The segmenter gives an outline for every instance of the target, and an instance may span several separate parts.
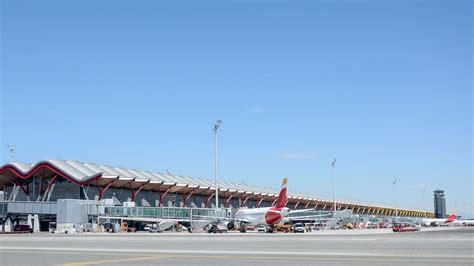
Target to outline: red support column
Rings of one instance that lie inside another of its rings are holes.
[[[247,200],[251,197],[249,195],[248,198],[247,196],[243,202],[242,201],[241,207],[242,207],[246,204]]]
[[[294,207],[294,209],[297,209],[298,204],[299,206],[300,201],[298,201]]]
[[[325,210],[327,206],[327,204],[323,205],[322,211],[323,210]]]
[[[144,183],[138,187],[135,191],[132,191],[131,196],[132,201],[135,201],[135,199],[137,195],[142,189],[144,186],[150,182],[150,180],[147,181],[149,182]]]
[[[257,204],[257,208],[259,208],[261,204],[265,197],[262,197],[258,203]]]
[[[44,177],[40,176],[40,184],[39,193],[40,191],[39,195],[42,196],[43,186],[44,180],[43,182],[43,178]]]
[[[277,198],[272,202],[272,206],[275,206],[276,203],[278,198]]]
[[[184,206],[182,207],[186,207],[187,206],[187,202],[190,197],[192,196],[195,191],[196,190],[192,190],[189,194],[188,196],[185,192],[184,196],[184,200],[183,204]]]
[[[99,185],[99,181],[97,179],[96,181],[97,187],[99,190],[99,200],[103,200],[102,199],[104,195],[105,191],[108,191],[106,190],[110,188],[109,187],[113,184],[115,180],[120,179],[117,177],[116,179],[112,180],[108,183],[107,184],[105,187],[101,188]]]
[[[164,192],[165,193],[161,192],[160,193],[160,198],[158,207],[162,207],[161,206],[165,197],[168,193],[170,191],[171,187]]]
[[[45,168],[43,168],[42,175],[40,177],[40,195],[42,198],[43,190],[43,185],[45,177]]]
[[[28,195],[29,197],[29,189],[28,185],[24,185],[19,183],[20,182],[15,181],[11,181],[15,184],[20,187],[27,197]]]
[[[225,199],[224,203],[224,207],[227,208],[228,208],[228,204],[230,200],[231,198],[232,200],[233,195],[231,195]]]
[[[309,200],[305,206],[305,209],[307,209],[310,203]]]
[[[210,199],[214,196],[214,193],[212,193],[207,199],[206,197],[205,204],[205,208],[208,208],[208,203]]]
[[[22,189],[26,196],[29,196],[29,187],[26,183],[26,185],[20,184],[22,185],[19,185],[21,189]]]
[[[55,175],[50,181],[49,180],[47,186],[43,189],[41,185],[40,187],[40,196],[43,197],[44,193],[49,189],[56,179],[57,179],[58,175]],[[40,182],[43,183],[43,181]]]

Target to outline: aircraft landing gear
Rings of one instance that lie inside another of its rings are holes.
[[[272,226],[271,225],[268,229],[267,233],[274,233],[274,227]]]
[[[246,233],[246,227],[245,223],[241,222],[240,225],[240,233]]]

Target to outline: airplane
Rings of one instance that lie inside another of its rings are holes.
[[[258,208],[246,209],[240,209],[236,212],[234,220],[240,223],[240,231],[244,234],[246,230],[245,227],[249,225],[258,226],[264,226],[268,228],[268,232],[273,232],[273,225],[276,224],[284,218],[288,216],[290,211],[286,206],[287,198],[286,192],[287,178],[283,178],[282,186],[277,201],[275,205],[271,207]]]
[[[428,218],[422,219],[421,225],[428,227],[431,226],[439,226],[444,224],[445,225],[451,223],[455,220],[455,213],[451,213],[448,218],[440,218],[436,219]]]
[[[235,223],[239,223],[240,227],[240,232],[245,233],[246,231],[246,226],[262,226],[266,228],[266,232],[272,233],[274,230],[274,225],[285,221],[287,222],[296,219],[319,219],[330,216],[330,214],[316,215],[318,214],[306,215],[306,213],[315,211],[315,209],[309,209],[291,210],[286,206],[287,200],[286,192],[287,178],[283,178],[282,187],[275,205],[270,207],[256,208],[240,208],[235,214],[234,218],[213,222],[209,232],[215,232],[228,229],[230,230],[235,227]],[[300,213],[304,215],[295,217],[289,217],[289,213]]]
[[[452,224],[456,226],[474,226],[474,220],[470,219],[472,220],[457,220],[457,219],[453,221]]]

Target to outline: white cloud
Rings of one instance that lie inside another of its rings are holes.
[[[290,160],[307,160],[312,159],[314,158],[310,155],[304,153],[298,152],[291,152],[289,153],[284,153],[280,155],[280,158]]]

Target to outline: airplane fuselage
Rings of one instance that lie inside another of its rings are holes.
[[[236,212],[235,216],[235,220],[242,222],[248,225],[272,225],[278,223],[280,220],[288,215],[288,208],[284,207],[280,208],[274,207],[267,207],[265,208],[241,209]]]
[[[436,226],[449,224],[455,220],[455,214],[453,213],[454,214],[450,214],[448,218],[439,218],[435,219],[431,218],[426,219],[422,219],[422,225],[427,226]]]

